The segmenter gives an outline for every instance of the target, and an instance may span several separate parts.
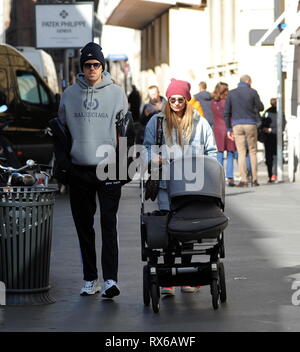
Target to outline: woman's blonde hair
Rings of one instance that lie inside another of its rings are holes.
[[[179,145],[183,146],[183,140],[185,140],[188,144],[192,134],[193,124],[192,120],[193,114],[193,108],[186,100],[186,105],[184,114],[181,120],[181,123],[178,123],[178,119],[176,113],[171,109],[169,101],[165,107],[165,113],[166,119],[167,129],[166,133],[168,138],[170,138],[171,142],[174,143],[172,133],[174,127],[177,139]]]

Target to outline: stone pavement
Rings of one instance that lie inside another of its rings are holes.
[[[139,225],[140,202],[138,184],[134,182],[124,187],[120,206],[118,223],[120,238],[120,264],[119,279],[122,294],[113,301],[105,301],[98,295],[90,297],[80,297],[79,292],[82,282],[82,272],[78,242],[66,195],[58,195],[55,203],[50,282],[52,287],[50,292],[57,302],[49,305],[16,307],[8,306],[0,308],[0,331],[60,331],[142,332],[161,331],[196,332],[209,331],[299,331],[299,313],[297,284],[300,280],[300,238],[299,234],[300,194],[300,184],[286,182],[279,184],[267,184],[265,165],[259,164],[259,177],[260,187],[250,188],[226,188],[226,201],[225,212],[230,218],[230,223],[225,232],[225,266],[228,301],[216,311],[212,309],[209,286],[202,287],[200,291],[194,294],[184,294],[178,289],[175,297],[161,299],[161,308],[159,314],[154,314],[150,308],[143,305],[142,292],[142,268],[144,264],[141,260]],[[94,225],[99,233],[99,212]],[[100,253],[100,236],[97,236],[98,248]]]

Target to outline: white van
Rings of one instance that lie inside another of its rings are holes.
[[[34,67],[45,81],[54,93],[59,93],[59,88],[56,70],[55,65],[52,58],[48,53],[43,50],[32,47],[23,46],[19,46],[15,48],[18,49]]]

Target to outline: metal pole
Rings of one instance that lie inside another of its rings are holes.
[[[62,88],[66,89],[68,87],[69,83],[69,53],[68,49],[65,49],[64,52],[64,87]]]
[[[277,54],[277,178],[278,182],[283,182],[283,156],[282,135],[282,126],[283,112],[282,105],[283,107],[282,100],[282,55],[279,51]]]

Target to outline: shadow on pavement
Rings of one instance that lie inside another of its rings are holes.
[[[232,219],[225,233],[225,244],[226,258],[224,259],[227,289],[228,302],[215,311],[212,307],[209,286],[203,287],[195,294],[181,293],[178,287],[175,297],[163,297],[160,302],[161,306],[159,314],[153,313],[151,307],[144,307],[142,295],[142,268],[144,264],[141,260],[139,225],[140,202],[138,185],[124,187],[118,218],[120,250],[119,279],[122,294],[113,301],[104,301],[99,294],[89,297],[82,297],[78,294],[82,284],[82,271],[78,242],[69,207],[67,196],[63,195],[57,197],[54,214],[53,240],[50,282],[52,286],[51,293],[56,299],[56,303],[46,306],[22,307],[5,307],[5,316],[4,325],[0,326],[1,331],[101,331],[105,332],[158,331],[198,332],[203,331],[299,331],[298,317],[299,309],[291,303],[292,293],[291,286],[300,271],[298,260],[300,244],[298,228],[300,185],[290,184],[280,184],[269,187],[262,185],[252,190],[238,192],[234,189],[227,188],[226,206],[225,213]],[[99,213],[94,222],[99,234]],[[100,236],[97,236],[99,254],[101,247]],[[98,255],[99,271],[101,276],[100,256]]]

